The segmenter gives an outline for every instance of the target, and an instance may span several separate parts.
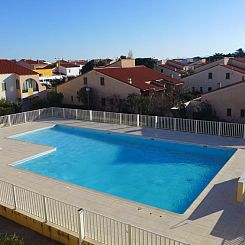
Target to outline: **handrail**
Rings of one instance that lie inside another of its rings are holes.
[[[155,128],[169,130],[199,134],[203,134],[221,136],[241,138],[245,138],[245,124],[237,123],[233,123],[217,121],[210,121],[178,118],[154,116],[147,115],[131,114],[112,112],[98,111],[75,109],[53,107],[41,109],[3,116],[0,116],[0,128],[15,125],[17,124],[35,121],[52,117],[78,120],[82,120],[98,122],[105,123],[111,123],[127,125],[131,126]]]

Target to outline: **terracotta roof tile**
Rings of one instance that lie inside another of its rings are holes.
[[[179,69],[175,67],[168,64],[160,64],[159,66],[163,67],[170,70],[180,73],[182,73],[182,70]]]
[[[137,67],[121,68],[112,67],[100,68],[95,68],[96,71],[113,78],[143,90],[164,90],[163,86],[152,84],[150,83],[159,80],[163,80],[169,83],[171,83],[177,85],[181,83],[181,81],[167,76],[144,66],[135,66]],[[130,80],[131,78],[132,84],[129,83],[129,78]]]
[[[0,59],[0,74],[9,74],[14,73],[20,75],[37,75],[39,74],[29,69],[17,64],[17,63],[4,59]]]
[[[230,65],[221,65],[224,67],[235,71],[238,72],[245,74],[245,69],[240,68]]]

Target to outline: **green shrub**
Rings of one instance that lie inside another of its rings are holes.
[[[23,239],[19,238],[16,234],[11,235],[5,234],[0,234],[0,245],[24,245],[24,243]]]
[[[15,113],[19,111],[19,109],[17,105],[17,104],[14,103],[6,100],[4,99],[0,99],[0,116],[2,116]]]

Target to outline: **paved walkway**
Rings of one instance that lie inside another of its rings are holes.
[[[121,125],[76,121],[71,120],[45,120],[47,121],[28,123],[7,128],[0,129],[0,163],[1,167],[0,178],[15,184],[44,194],[63,201],[119,220],[182,241],[200,245],[219,244],[236,245],[244,244],[245,232],[245,208],[235,202],[237,179],[245,169],[245,150],[239,148],[234,155],[182,216],[180,215],[140,204],[104,194],[88,189],[52,179],[12,167],[8,166],[9,164],[46,151],[51,149],[50,147],[37,145],[25,142],[22,142],[6,138],[9,136],[33,130],[43,128],[55,124],[64,124],[76,127],[82,127],[143,136],[190,143],[240,148],[245,148],[245,140],[215,136],[199,135],[155,129],[140,128]]]

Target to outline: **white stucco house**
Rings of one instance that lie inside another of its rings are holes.
[[[30,97],[39,96],[41,92],[45,92],[46,88],[42,86],[39,80],[39,74],[33,71],[14,62],[8,60],[0,59],[0,99],[5,99],[10,101],[17,102],[21,103],[25,101]]]
[[[77,65],[73,63],[67,62],[59,62],[58,69],[59,73],[68,77],[76,77],[80,75],[81,73],[81,69],[80,65]]]

